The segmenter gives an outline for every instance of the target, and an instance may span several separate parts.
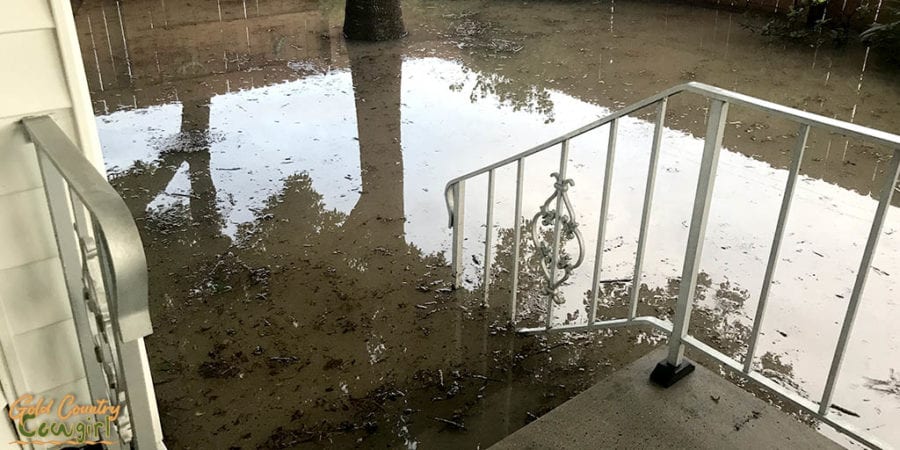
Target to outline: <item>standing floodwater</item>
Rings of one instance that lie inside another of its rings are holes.
[[[167,443],[173,448],[292,448],[300,445],[442,447],[486,447],[658,345],[663,337],[651,332],[624,331],[520,337],[509,331],[501,281],[490,309],[480,309],[480,291],[452,291],[443,189],[448,180],[554,137],[675,84],[695,80],[894,133],[900,112],[898,79],[863,48],[797,47],[763,39],[743,25],[760,21],[742,14],[683,6],[624,3],[406,2],[403,13],[410,36],[392,44],[348,44],[340,37],[342,3],[257,1],[186,4],[152,1],[121,4],[87,0],[75,13],[110,178],[139,221],[149,261],[154,332],[147,342]],[[807,151],[757,354],[762,372],[784,385],[818,398],[866,236],[889,150],[814,132]],[[797,128],[787,123],[734,107],[729,117],[705,247],[693,332],[731,356],[744,354]],[[897,297],[900,263],[900,217],[891,207],[835,400],[849,420],[889,443],[900,444],[898,383],[900,335],[889,321],[900,313]],[[670,315],[681,266],[704,131],[706,103],[672,99],[667,116],[645,270],[642,309]],[[627,279],[631,274],[653,119],[651,111],[621,120],[603,270],[605,279]],[[602,132],[573,141],[569,176],[576,181],[569,193],[591,250],[595,244],[606,137]],[[510,276],[515,168],[497,174],[494,272],[499,281]],[[529,220],[551,192],[557,153],[528,164],[523,212]],[[557,323],[585,321],[583,303],[592,268],[582,267],[565,287]],[[483,226],[470,219],[465,258],[470,289],[483,269]],[[469,218],[484,218],[486,185],[469,184]],[[523,320],[539,319],[537,280],[524,277],[535,292],[522,298]],[[631,285],[608,283],[603,304],[612,311]]]

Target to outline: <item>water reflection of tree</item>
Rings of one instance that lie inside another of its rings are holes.
[[[533,242],[528,236],[531,221],[525,221],[521,230],[520,249],[517,308],[518,316],[529,318],[534,316],[538,313],[545,313],[546,299],[542,292],[544,279],[540,265],[540,258]],[[513,228],[499,228],[497,232],[497,246],[493,263],[501,269],[492,271],[492,287],[493,303],[508,307],[512,288],[512,275],[515,233]],[[483,291],[483,281],[480,277],[475,290]]]
[[[353,271],[364,269],[373,259],[373,252],[388,257],[399,254],[425,256],[405,240],[404,190],[400,108],[401,98],[402,43],[369,44],[347,42],[355,100],[359,149],[361,188],[359,200],[348,214],[326,210],[320,195],[313,190],[309,176],[301,173],[285,179],[285,193],[270,199],[266,208],[258,214],[261,218],[269,217],[295,224],[298,240],[308,243],[325,241],[333,251],[346,256],[345,262]],[[267,224],[272,221],[261,221],[242,227],[242,235],[247,236],[269,228]],[[373,285],[388,286],[396,281],[388,276],[371,280]],[[423,265],[419,258],[410,258],[410,264]],[[280,203],[289,203],[289,208],[279,207]],[[267,239],[268,231],[257,239]]]
[[[162,409],[172,412],[162,419],[174,446],[180,447],[213,446],[224,448],[233,443],[254,447],[293,445],[306,439],[346,439],[336,446],[360,445],[357,439],[382,440],[395,447],[399,418],[419,414],[413,427],[418,437],[423,429],[445,427],[429,418],[463,416],[499,389],[496,377],[514,372],[505,365],[514,363],[534,401],[505,416],[524,417],[526,411],[548,408],[572,394],[571,386],[581,386],[599,363],[582,373],[559,362],[547,362],[536,356],[555,348],[554,356],[587,357],[574,345],[555,346],[551,336],[527,340],[491,338],[505,329],[484,310],[472,308],[464,293],[443,289],[450,278],[441,255],[426,255],[404,240],[403,160],[400,139],[400,54],[389,47],[349,49],[357,112],[362,189],[359,201],[348,214],[328,209],[306,173],[287,177],[283,191],[260,210],[253,225],[240,227],[240,246],[209,245],[219,231],[169,235],[142,222],[155,279],[175,280],[153,284],[155,330],[149,346]],[[181,219],[218,223],[207,145],[203,134],[190,131],[208,129],[208,108],[186,106],[180,138],[147,167],[133,169],[116,180],[138,217],[145,214],[148,205],[166,189],[180,166],[189,163],[192,189]],[[369,344],[383,344],[388,350],[385,364],[370,363]],[[177,406],[186,398],[197,399],[210,414],[203,415]],[[252,416],[229,416],[235,403],[260,413]],[[314,399],[316,407],[292,413],[299,400]],[[540,386],[541,374],[552,372],[568,378],[553,377],[553,385]],[[329,388],[339,381],[349,381],[350,392]],[[369,436],[379,422],[385,431]],[[200,259],[199,264],[185,264],[187,257]],[[497,421],[495,408],[486,421]],[[531,383],[548,393],[541,397]],[[471,435],[453,434],[453,438],[464,439]],[[516,419],[506,429],[519,427]]]
[[[317,235],[336,235],[347,218],[346,214],[326,207],[323,196],[314,190],[312,178],[305,171],[287,177],[284,181],[284,187],[281,192],[268,198],[260,210],[256,221],[238,225],[238,239],[245,247],[253,247],[262,240],[268,239],[273,226],[278,223],[290,224],[291,231],[296,235],[297,241],[307,243],[315,241]],[[278,209],[275,216],[276,208],[285,203],[289,208]]]
[[[743,357],[750,331],[750,327],[741,320],[747,316],[743,306],[749,298],[749,292],[727,280],[716,285],[707,273],[700,271],[693,301],[694,306],[691,321],[690,332],[715,348],[739,360]],[[656,316],[666,320],[672,320],[680,288],[680,277],[670,277],[663,286],[651,287],[644,283],[640,286],[638,314]],[[624,307],[630,299],[630,289],[623,287],[615,292],[611,306],[617,309]]]
[[[720,350],[739,360],[743,358],[750,332],[750,328],[746,322],[747,313],[744,306],[749,301],[749,291],[728,280],[716,284],[707,273],[701,272],[698,277],[692,320],[691,332]],[[520,235],[521,255],[520,259],[519,288],[517,307],[523,324],[542,323],[537,316],[545,311],[546,297],[541,292],[544,280],[535,246],[527,231],[530,224],[526,220]],[[497,232],[498,239],[492,279],[491,300],[492,305],[508,305],[512,283],[513,246],[515,233],[513,228],[500,228]],[[638,314],[658,317],[664,320],[671,320],[678,297],[680,278],[672,277],[662,286],[648,286],[645,282],[640,285]],[[630,281],[612,281],[601,284],[598,296],[598,319],[626,318],[631,292]],[[584,291],[583,306],[578,312],[585,314],[590,297],[590,289]],[[763,364],[767,369],[781,364],[770,356],[771,364]],[[483,285],[479,277],[475,287],[475,292],[480,292]],[[590,270],[590,261],[576,270]],[[569,316],[573,316],[575,312],[567,312]],[[570,322],[577,322],[570,317]]]
[[[554,104],[547,89],[537,86],[533,86],[517,82],[512,79],[501,74],[473,71],[475,78],[475,82],[469,95],[469,99],[473,103],[491,97],[495,98],[502,105],[510,107],[515,111],[523,111],[544,116],[544,123],[550,123],[555,121]],[[462,92],[466,84],[461,82],[450,85],[450,89],[456,92]]]
[[[347,50],[350,63],[356,110],[362,189],[359,200],[349,215],[345,227],[355,229],[354,233],[365,236],[371,242],[380,242],[382,246],[403,237],[405,217],[404,208],[403,159],[401,141],[401,113],[402,43],[377,45],[347,42]]]
[[[537,326],[544,323],[548,298],[546,293],[547,283],[540,264],[541,254],[531,237],[531,220],[525,219],[520,232],[520,250],[517,304],[517,318],[521,319],[520,326]],[[515,232],[513,228],[500,228],[496,230],[496,242],[492,262],[494,269],[491,273],[490,305],[505,309],[504,316],[508,318],[512,288],[512,274]],[[484,292],[483,267],[484,262],[476,257],[478,273],[473,283],[473,292],[480,293]],[[562,260],[571,255],[571,251],[574,241],[560,236],[560,255]],[[540,235],[545,242],[552,242],[554,232],[551,227],[540,231]],[[566,312],[571,321],[580,316],[587,308]],[[557,280],[563,275],[561,269],[557,275]],[[554,303],[554,308],[559,308],[558,304]],[[563,286],[571,284],[568,280]],[[566,298],[561,292],[561,298]]]
[[[698,279],[690,330],[696,338],[740,362],[745,357],[750,328],[746,322],[745,306],[749,299],[749,292],[729,280],[716,284],[706,272],[700,272]],[[547,298],[542,292],[544,279],[535,247],[527,232],[530,224],[526,220],[521,231],[520,245],[521,251],[517,299],[518,327],[543,326]],[[497,232],[498,239],[491,282],[490,301],[492,308],[502,308],[507,318],[511,291],[515,232],[513,228],[499,228]],[[654,316],[664,320],[672,320],[680,286],[680,277],[671,277],[661,286],[648,286],[645,282],[640,285],[638,315]],[[612,281],[600,284],[597,315],[599,320],[625,318],[628,312],[631,290],[629,281]],[[792,364],[774,352],[764,352],[754,363],[754,369],[783,386],[801,394],[805,391],[795,378]],[[566,311],[565,324],[585,323],[586,313],[591,292],[585,290],[582,307],[574,312]],[[665,342],[665,335],[655,330],[635,334],[633,346],[647,343],[655,345]],[[891,381],[873,380],[871,385],[886,391],[893,388]],[[472,294],[481,296],[483,283],[479,277]],[[577,270],[590,270],[589,263]],[[713,360],[703,360],[704,364],[716,364]],[[741,380],[735,376],[732,381],[742,384]]]
[[[200,98],[191,100],[183,100],[180,132],[160,151],[158,159],[148,164],[139,162],[124,172],[115,175],[111,182],[122,195],[133,215],[138,218],[145,218],[161,229],[172,228],[189,229],[201,239],[220,238],[223,219],[216,203],[216,189],[212,179],[210,163],[210,98]],[[167,188],[178,171],[186,162],[191,192],[167,193]],[[162,194],[187,199],[187,209],[180,202],[155,211],[147,211],[149,205]]]

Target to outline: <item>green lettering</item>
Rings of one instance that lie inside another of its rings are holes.
[[[98,422],[94,423],[92,429],[91,435],[90,435],[92,439],[95,437],[99,440],[101,436],[101,430],[103,429],[104,425],[104,424],[98,421]]]
[[[78,436],[76,440],[79,442],[84,442],[86,439],[86,430],[90,430],[90,429],[86,424],[82,422],[78,422],[76,426],[77,432],[78,432]]]
[[[54,436],[63,435],[67,437],[71,437],[73,430],[66,423],[62,422],[53,422],[50,427],[51,432]]]
[[[22,417],[19,423],[18,429],[20,434],[25,437],[33,437],[36,432],[28,430],[26,425],[26,421],[35,418],[35,415],[31,414],[26,414],[22,416]]]

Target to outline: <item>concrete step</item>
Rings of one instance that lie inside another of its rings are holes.
[[[659,349],[645,356],[497,443],[490,449],[652,449],[837,449],[841,447],[816,431],[707,369],[698,365],[693,373],[667,390],[649,383],[649,375],[656,364],[665,358],[665,349]]]

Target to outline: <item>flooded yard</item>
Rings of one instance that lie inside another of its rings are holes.
[[[84,0],[75,15],[109,178],[137,219],[147,253],[154,334],[147,341],[166,442],[171,449],[336,447],[485,448],[666,341],[650,329],[518,336],[508,323],[516,168],[497,171],[494,214],[495,258],[484,259],[486,182],[468,184],[465,289],[452,290],[444,184],[452,178],[536,145],[678,83],[698,81],[889,132],[900,132],[900,75],[864,48],[790,45],[753,32],[767,17],[687,5],[634,2],[406,1],[403,12],[409,36],[398,42],[371,44],[345,42],[341,35],[343,3],[254,0],[194,2]],[[809,141],[754,365],[777,382],[816,400],[821,394],[891,150],[815,131]],[[703,254],[692,334],[740,361],[747,346],[797,129],[787,122],[734,106],[729,117]],[[900,334],[892,318],[900,316],[900,218],[894,197],[834,401],[844,419],[893,446],[900,443],[900,350]],[[668,105],[641,294],[640,313],[672,318],[705,131],[706,103],[697,97],[674,98]],[[632,274],[654,118],[650,109],[621,120],[602,270],[604,283],[601,316],[621,317]],[[604,127],[572,141],[568,176],[576,181],[569,192],[590,253],[595,246],[607,137]],[[551,192],[559,153],[550,150],[527,164],[523,214],[529,221]],[[533,246],[523,240],[525,254],[518,309],[522,324],[537,323],[545,314]],[[592,273],[586,264],[563,287],[553,323],[584,323]],[[481,272],[486,262],[494,266],[489,308],[482,308]],[[845,445],[851,444],[832,430],[822,430]]]

